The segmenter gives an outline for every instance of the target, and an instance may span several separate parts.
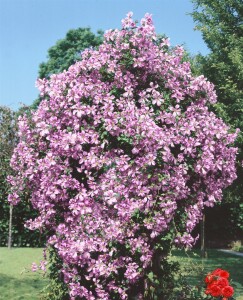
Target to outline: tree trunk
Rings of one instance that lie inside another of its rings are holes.
[[[9,227],[8,242],[8,249],[11,249],[12,243],[12,219],[13,209],[13,205],[10,205],[9,214]]]
[[[206,258],[205,240],[205,213],[203,213],[203,217],[200,223],[201,243],[201,256],[202,258]]]

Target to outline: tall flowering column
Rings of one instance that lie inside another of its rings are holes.
[[[96,50],[86,50],[82,55],[82,61],[78,62],[62,73],[51,76],[50,80],[39,80],[37,84],[44,99],[37,111],[33,112],[32,118],[22,117],[19,121],[19,143],[12,158],[12,166],[18,175],[9,179],[12,185],[11,203],[17,204],[23,192],[28,190],[33,208],[38,212],[38,218],[26,222],[30,229],[41,229],[48,233],[47,244],[54,248],[59,258],[63,280],[68,286],[70,299],[130,299],[134,296],[141,300],[149,298],[148,281],[152,277],[158,288],[154,292],[162,299],[167,291],[159,287],[164,286],[166,256],[172,244],[189,247],[193,245],[194,239],[190,233],[200,219],[204,206],[212,206],[222,198],[222,190],[235,179],[235,158],[237,150],[231,146],[237,134],[229,131],[229,127],[208,110],[207,104],[216,102],[216,96],[212,85],[202,76],[192,77],[189,63],[184,61],[183,50],[180,46],[171,50],[166,39],[157,41],[151,16],[146,14],[139,26],[135,23],[130,12],[123,21],[121,30],[106,31],[104,43]]]

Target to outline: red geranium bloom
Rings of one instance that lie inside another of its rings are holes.
[[[205,282],[207,286],[205,293],[214,297],[218,297],[222,296],[224,300],[228,300],[228,298],[232,296],[234,292],[234,288],[229,285],[228,277],[229,279],[229,273],[226,271],[219,268],[213,271],[213,272],[208,274],[205,278]]]
[[[218,268],[219,269],[215,269],[212,273],[212,275],[223,277],[227,279],[228,277],[229,279],[229,273],[226,271],[222,269]]]
[[[215,269],[212,273],[212,275],[219,276],[220,276],[220,272],[224,271],[223,270],[219,268]]]
[[[210,284],[215,280],[215,276],[213,276],[210,272],[205,278],[205,282],[206,284]]]
[[[223,270],[222,269],[219,273],[219,277],[220,276],[227,279],[228,277],[229,279],[229,273],[227,271]]]
[[[220,287],[216,284],[211,284],[209,285],[208,286],[206,292],[206,294],[209,294],[214,297],[218,297],[221,296],[221,287]]]
[[[217,285],[221,287],[221,288],[229,285],[229,283],[227,279],[223,277],[219,277],[216,282]]]
[[[233,287],[228,285],[229,286],[225,286],[222,290],[222,296],[225,297],[231,297],[233,295],[234,291]]]

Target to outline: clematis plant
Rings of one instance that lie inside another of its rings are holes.
[[[122,21],[122,30],[108,30],[104,36],[104,43],[97,49],[87,49],[82,54],[82,61],[78,62],[62,73],[54,75],[49,79],[38,80],[37,84],[43,99],[37,111],[33,112],[31,118],[24,116],[19,119],[19,141],[12,158],[11,165],[17,176],[8,178],[12,185],[12,192],[8,200],[14,205],[20,201],[22,193],[29,192],[32,205],[39,217],[26,223],[30,229],[44,230],[48,236],[47,244],[55,250],[60,263],[62,279],[68,286],[70,299],[133,299],[146,299],[151,291],[163,296],[163,289],[159,288],[155,291],[149,287],[155,283],[160,287],[164,284],[150,278],[162,278],[166,257],[172,244],[184,247],[191,247],[195,240],[191,232],[200,219],[204,206],[212,206],[222,198],[222,190],[236,178],[235,167],[236,148],[231,146],[237,135],[220,119],[210,112],[207,105],[217,102],[213,85],[202,76],[193,77],[189,62],[184,61],[184,49],[180,46],[170,49],[168,39],[157,39],[151,15],[146,14],[139,26],[132,18],[132,12]]]

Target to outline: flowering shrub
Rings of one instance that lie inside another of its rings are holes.
[[[226,271],[221,269],[217,269],[210,273],[205,277],[205,282],[207,286],[205,293],[214,297],[220,297],[224,300],[226,300],[234,295],[234,291],[233,287],[229,285],[229,273]]]
[[[48,231],[48,244],[56,250],[63,280],[68,286],[70,299],[130,299],[134,296],[145,300],[149,292],[163,295],[162,283],[159,278],[166,280],[165,259],[172,243],[190,248],[195,240],[190,234],[202,215],[204,206],[213,206],[222,196],[222,189],[230,185],[235,178],[235,157],[237,149],[230,146],[235,141],[236,133],[229,132],[229,127],[208,110],[207,104],[216,102],[216,96],[212,85],[203,76],[193,77],[188,62],[184,61],[183,50],[180,46],[170,50],[167,39],[157,40],[151,16],[147,14],[139,26],[132,20],[132,13],[122,21],[122,30],[110,30],[106,32],[104,43],[96,50],[90,49],[82,52],[82,61],[78,62],[62,73],[51,76],[50,80],[42,79],[37,84],[44,99],[30,119],[23,117],[19,119],[19,133],[20,141],[14,152],[11,164],[19,175],[8,178],[12,185],[11,203],[18,204],[22,192],[28,192],[34,209],[38,211],[39,217],[26,223],[29,228]]]

